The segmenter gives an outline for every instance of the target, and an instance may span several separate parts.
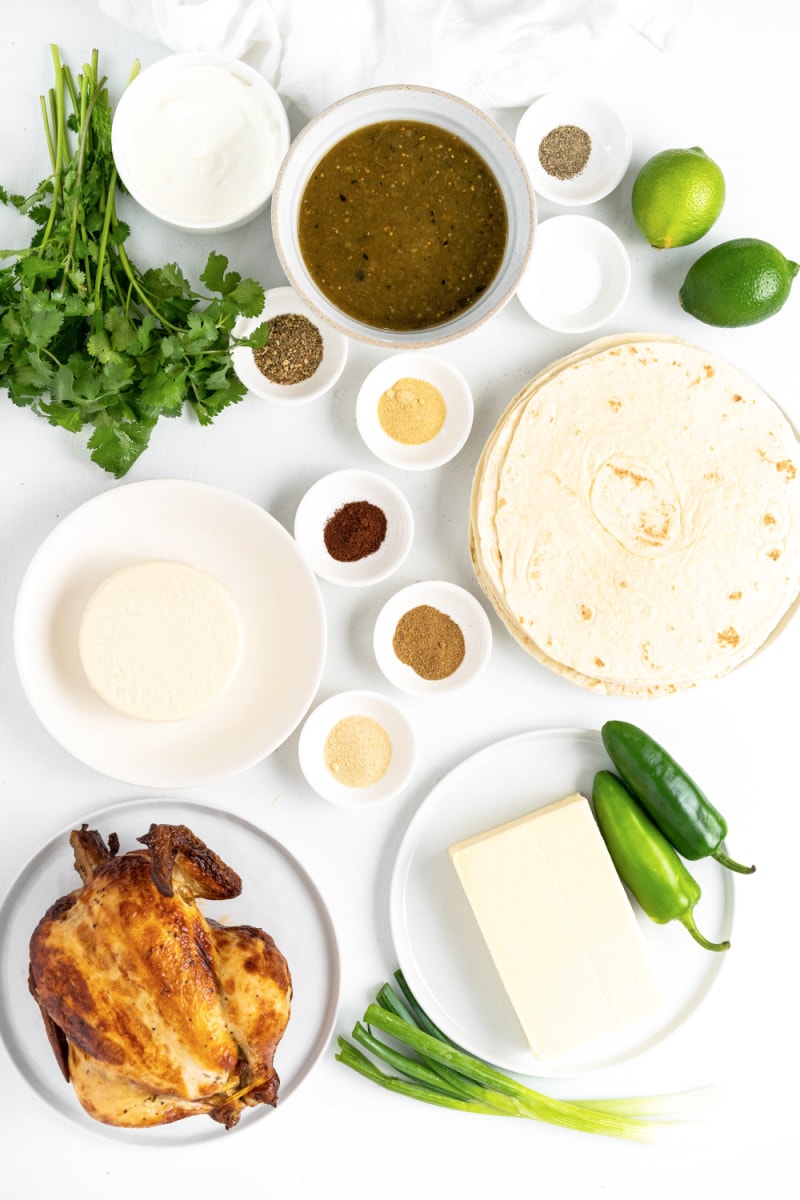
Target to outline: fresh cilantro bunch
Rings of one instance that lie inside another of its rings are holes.
[[[238,316],[257,317],[263,308],[264,292],[258,283],[229,270],[227,257],[212,252],[200,277],[209,294],[196,293],[176,263],[140,273],[124,249],[130,228],[116,216],[117,175],[111,149],[111,109],[104,77],[99,76],[97,50],[76,80],[53,45],[54,87],[40,100],[53,173],[28,198],[0,190],[0,199],[28,216],[37,227],[29,248],[1,251],[0,282],[0,382],[16,405],[31,407],[50,422],[76,433],[90,426],[89,446],[93,461],[117,477],[124,476],[145,448],[159,416],[177,416],[187,402],[204,426],[228,405],[241,399],[246,390],[233,371],[231,345],[263,346],[269,329],[265,322],[247,339],[231,339]]]

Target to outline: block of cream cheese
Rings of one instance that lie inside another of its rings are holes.
[[[566,1053],[648,1015],[659,1007],[660,996],[643,937],[627,895],[613,865],[587,800],[578,793],[516,820],[451,846],[449,853],[491,955],[535,1057],[543,1059]]]
[[[106,578],[91,596],[84,612],[79,631],[79,653],[87,679],[97,694],[109,705],[128,716],[151,721],[173,721],[190,717],[208,708],[226,692],[237,672],[242,657],[243,631],[239,611],[229,590],[213,576],[180,561],[145,561],[126,566]]]

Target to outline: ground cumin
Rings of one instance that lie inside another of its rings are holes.
[[[465,642],[461,628],[450,616],[429,605],[420,605],[406,612],[398,621],[393,638],[393,649],[400,661],[409,666],[422,678],[428,680],[441,680],[453,674],[461,664],[465,655]]]

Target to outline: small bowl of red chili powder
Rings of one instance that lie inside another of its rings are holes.
[[[395,485],[380,475],[364,470],[348,469],[335,472],[320,479],[305,494],[298,507],[295,518],[294,535],[299,547],[314,571],[320,578],[345,586],[366,586],[387,578],[401,565],[410,551],[414,534],[413,514],[407,499]]]

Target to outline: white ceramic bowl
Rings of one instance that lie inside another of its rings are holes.
[[[356,404],[356,423],[364,442],[377,457],[388,464],[406,470],[424,470],[438,467],[449,461],[461,450],[471,430],[474,412],[473,397],[467,381],[455,367],[440,357],[418,351],[393,355],[379,363],[364,380],[359,391]],[[417,444],[407,444],[387,434],[379,418],[378,405],[383,393],[404,378],[422,380],[437,388],[445,401],[446,414],[443,426],[430,440]]]
[[[452,693],[475,681],[487,666],[492,649],[492,636],[489,618],[480,603],[465,589],[447,581],[423,581],[404,588],[393,595],[381,609],[374,628],[373,644],[376,661],[387,679],[399,689],[412,695],[425,696]],[[451,675],[439,680],[427,680],[399,659],[393,648],[393,639],[399,620],[412,609],[422,605],[429,605],[450,617],[460,627],[465,643],[465,655],[460,665]]]
[[[343,98],[310,121],[291,145],[276,182],[272,206],[273,235],[279,259],[290,283],[320,316],[353,338],[398,349],[412,349],[439,344],[462,336],[499,311],[512,296],[530,253],[535,223],[535,201],[524,165],[512,142],[500,127],[483,112],[455,96],[430,88],[402,85],[372,88]],[[508,235],[505,253],[498,272],[479,299],[454,318],[434,327],[416,331],[394,331],[376,328],[343,314],[319,289],[309,273],[298,244],[298,214],[305,185],[320,159],[348,134],[378,121],[409,120],[430,123],[462,137],[479,153],[495,175],[504,196],[508,220]]]
[[[353,587],[365,586],[379,582],[393,573],[407,557],[413,542],[414,522],[412,510],[403,493],[387,479],[368,471],[349,469],[332,473],[320,479],[306,492],[297,509],[294,526],[294,536],[307,561],[318,576],[330,582]],[[377,551],[355,562],[341,562],[329,554],[324,541],[324,531],[327,521],[345,504],[366,500],[383,510],[387,519],[386,536]]]
[[[287,112],[278,94],[262,75],[240,60],[215,52],[194,51],[166,56],[140,72],[123,93],[115,111],[112,128],[112,149],[119,176],[132,197],[151,214],[171,225],[189,232],[220,232],[241,226],[261,212],[270,200],[279,168],[291,142]],[[207,211],[198,208],[196,198],[207,179],[209,196],[224,177],[238,181],[230,195],[217,195]],[[196,82],[200,71],[229,84],[222,100]],[[191,180],[190,200],[177,192],[175,180]],[[253,106],[244,112],[238,100]]]
[[[233,332],[236,337],[246,337],[263,322],[288,313],[303,315],[318,328],[323,342],[322,360],[316,371],[309,378],[293,384],[272,383],[257,366],[253,351],[246,347],[235,347],[232,352],[233,367],[238,377],[248,390],[261,398],[288,403],[300,403],[319,397],[331,389],[340,377],[347,361],[348,340],[342,333],[321,320],[290,287],[279,287],[266,292],[262,313],[256,318],[239,318]]]
[[[551,330],[567,333],[579,333],[597,329],[615,316],[627,297],[631,279],[630,260],[622,242],[606,225],[594,219],[577,215],[561,215],[542,222],[538,230],[536,246],[518,290],[519,301],[534,320]]]
[[[314,709],[303,724],[298,743],[298,752],[301,769],[308,783],[323,798],[341,806],[363,808],[388,801],[398,795],[408,783],[416,763],[416,743],[412,727],[402,711],[388,698],[372,691],[349,691],[332,696]],[[340,783],[324,762],[324,750],[328,735],[339,721],[352,716],[363,716],[376,720],[386,731],[392,744],[392,757],[386,772],[377,782],[365,787],[355,787]]]
[[[548,93],[536,100],[523,115],[516,130],[515,143],[528,171],[535,193],[555,203],[566,206],[586,205],[605,197],[620,183],[630,163],[632,151],[631,133],[625,118],[604,100],[577,90],[565,89]],[[539,158],[539,148],[544,136],[562,125],[573,125],[585,131],[592,141],[589,158],[583,170],[571,179],[558,179],[544,169]]]

